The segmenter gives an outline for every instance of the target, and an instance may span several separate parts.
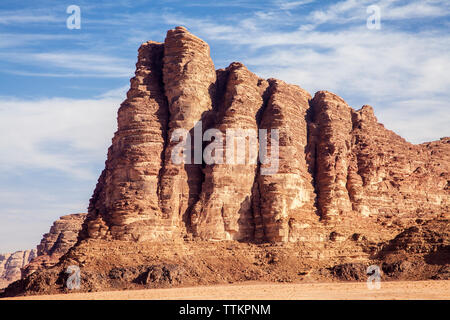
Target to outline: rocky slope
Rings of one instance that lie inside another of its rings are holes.
[[[63,290],[64,267],[74,263],[83,268],[85,291],[145,285],[156,286],[226,282],[253,279],[263,279],[281,281],[343,279],[363,280],[368,264],[383,265],[387,276],[396,279],[445,278],[448,264],[448,227],[450,196],[450,138],[414,146],[379,123],[371,106],[352,109],[341,97],[326,91],[319,91],[313,96],[300,87],[275,79],[261,79],[237,61],[225,69],[215,70],[207,44],[180,26],[168,32],[164,43],[146,42],[139,49],[135,76],[131,80],[131,87],[118,111],[118,128],[108,152],[106,163],[91,200],[78,244],[64,255],[59,264],[31,275],[10,288],[10,292]],[[426,243],[411,259],[416,271],[403,275],[401,261],[412,252],[401,249]],[[217,161],[212,163],[195,153],[179,153],[180,141],[204,154],[217,147],[211,155]],[[257,133],[233,142],[231,130],[244,130]],[[240,157],[228,153],[241,147],[247,148],[245,155]],[[175,163],[173,154],[183,155],[185,163]],[[260,159],[263,154],[274,156],[269,162]]]
[[[54,222],[48,233],[44,234],[40,243],[37,248],[35,257],[22,267],[22,277],[26,277],[39,269],[50,267],[58,263],[60,258],[71,248],[77,243],[79,234],[83,223],[86,217],[86,213],[80,213],[76,214],[64,215]]]
[[[21,268],[28,264],[32,259],[36,257],[37,253],[36,248],[31,250],[19,251],[12,253],[0,254],[0,289],[6,287],[10,283],[15,281],[21,278]]]
[[[450,279],[450,261],[449,218],[421,223],[418,227],[413,227],[399,233],[386,242],[375,242],[370,234],[355,233],[350,237],[334,237],[332,229],[317,235],[323,241],[300,241],[276,244],[272,243],[255,244],[250,242],[228,241],[207,241],[201,240],[164,242],[91,239],[83,241],[65,255],[60,263],[51,268],[42,269],[11,285],[6,289],[5,296],[12,296],[20,294],[50,294],[70,291],[65,284],[68,276],[65,272],[68,266],[77,265],[81,270],[81,291],[85,292],[219,284],[233,283],[243,281],[308,282],[367,281],[366,271],[369,265],[379,266],[382,281],[399,280]]]
[[[36,249],[20,251],[10,254],[0,254],[0,289],[15,281],[28,276],[37,270],[51,267],[58,263],[60,258],[72,247],[77,243],[79,233],[86,216],[85,212],[78,214],[72,214],[63,216],[54,222],[48,233],[44,234],[42,240]]]

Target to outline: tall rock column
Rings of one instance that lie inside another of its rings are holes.
[[[347,105],[343,99],[327,91],[318,91],[311,102],[315,128],[311,138],[315,151],[316,188],[318,196],[317,205],[322,218],[329,220],[339,219],[339,216],[351,213],[352,207],[347,188],[348,169],[350,164],[352,147],[351,145],[352,139],[351,132],[353,127],[352,122],[352,109]]]
[[[265,175],[260,173],[265,169],[274,165],[274,163],[262,164],[257,179],[260,198],[259,202],[254,209],[261,216],[264,239],[271,241],[295,241],[301,234],[302,226],[307,226],[307,221],[313,219],[317,220],[314,207],[315,195],[311,177],[306,159],[307,133],[307,126],[306,115],[309,105],[310,94],[297,86],[288,84],[279,80],[269,80],[272,84],[270,90],[270,98],[261,120],[260,129],[266,129],[268,134],[267,139],[269,155],[273,152],[270,138],[273,134],[274,130],[278,130],[279,139],[278,154],[278,167],[276,171]],[[257,229],[256,234],[262,235]]]
[[[173,162],[172,154],[179,141],[175,139],[171,142],[174,133],[178,129],[184,129],[190,132],[192,147],[200,148],[200,155],[202,146],[193,144],[197,138],[201,142],[202,137],[194,134],[194,127],[202,120],[212,108],[212,99],[216,77],[216,72],[211,58],[208,44],[190,33],[182,26],[168,31],[164,46],[164,63],[163,74],[165,90],[170,112],[170,117],[168,129],[168,145],[165,152],[165,158],[159,193],[163,215],[171,219],[173,225],[178,226],[183,233],[189,225],[189,211],[198,199],[203,178],[201,159],[194,160],[194,148],[188,157],[189,162],[177,164]]]
[[[163,239],[171,238],[175,230],[170,220],[162,214],[159,205],[158,188],[160,171],[167,132],[168,108],[164,92],[162,80],[162,68],[164,48],[163,44],[149,41],[140,47],[136,69],[135,77],[131,79],[131,87],[127,94],[127,99],[122,103],[118,113],[118,129],[112,141],[112,145],[109,149],[105,168],[100,177],[97,186],[91,199],[85,230],[90,237],[111,237],[115,239],[130,240]]]
[[[252,207],[252,191],[257,167],[256,160],[258,151],[257,130],[257,116],[263,105],[263,94],[268,86],[267,81],[260,79],[240,63],[232,63],[225,71],[227,78],[224,95],[218,108],[214,128],[218,129],[223,137],[221,142],[215,140],[217,156],[221,154],[220,159],[221,163],[207,164],[204,170],[205,176],[201,196],[192,213],[192,223],[194,234],[204,239],[225,240],[237,240],[253,238],[254,231]],[[249,130],[250,135],[235,139],[232,136],[231,130],[238,134],[239,130]],[[233,158],[227,156],[227,149],[236,151]],[[238,149],[236,142],[240,147],[244,147],[244,152],[238,157]],[[254,151],[254,163],[251,158],[250,149]],[[253,140],[250,133],[254,133]]]

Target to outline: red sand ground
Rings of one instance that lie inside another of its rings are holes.
[[[90,293],[77,293],[9,298],[7,299],[30,300],[116,300],[120,299],[137,300],[172,300],[191,299],[195,300],[234,299],[278,299],[282,300],[293,299],[368,299],[386,299],[390,300],[403,299],[450,299],[450,280],[442,280],[440,281],[406,281],[382,282],[379,290],[375,289],[369,290],[366,283],[362,282],[334,283],[315,283],[281,284],[250,282],[231,285],[203,286],[179,288],[98,292]]]

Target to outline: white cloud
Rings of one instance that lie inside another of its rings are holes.
[[[36,66],[45,66],[47,71],[52,68],[57,72],[26,72],[14,70],[5,70],[6,72],[24,75],[72,77],[74,76],[93,77],[130,77],[133,70],[129,60],[121,58],[99,54],[94,54],[79,52],[43,52],[39,53],[22,53],[18,54],[4,53],[0,55],[4,60]],[[70,70],[73,72],[64,72],[64,70]]]
[[[396,1],[384,1],[386,2],[382,7],[382,19],[389,20],[393,20],[423,18],[430,18],[441,17],[446,16],[450,14],[450,7],[448,1],[415,1],[405,4],[407,5],[391,6]]]
[[[3,14],[1,15],[0,16],[0,24],[17,24],[21,23],[22,24],[39,23],[60,22],[65,20],[59,18],[59,19],[53,16],[47,15],[43,16],[25,15],[7,15]]]
[[[12,192],[10,184],[6,187],[0,187],[0,202],[2,205],[0,212],[0,253],[29,249],[35,248],[40,241],[43,234],[48,232],[53,222],[61,216],[66,214],[82,212],[86,212],[87,207],[90,194],[94,186],[86,184],[84,192],[77,188],[63,187],[57,186],[49,187],[44,191],[40,190],[22,182],[19,189],[16,187]]]
[[[108,92],[102,98],[81,100],[62,98],[54,98],[35,100],[26,100],[10,98],[0,98],[0,112],[2,116],[0,120],[0,147],[3,151],[0,155],[0,172],[5,172],[26,169],[46,169],[64,172],[77,179],[93,179],[97,173],[92,171],[92,163],[106,158],[106,151],[111,142],[112,135],[116,128],[116,115],[119,104],[126,97]],[[124,92],[121,87],[120,92]]]
[[[377,117],[380,122],[384,124],[387,128],[392,130],[403,137],[407,140],[414,143],[420,143],[435,140],[444,136],[450,136],[449,123],[450,125],[450,111],[449,100],[443,101],[434,99],[431,96],[429,99],[419,100],[402,100],[392,102],[388,108],[384,108],[382,112],[378,112]]]
[[[363,28],[329,33],[321,32],[295,32],[279,40],[279,47],[275,46],[267,49],[265,53],[259,53],[248,59],[247,63],[256,66],[265,73],[276,69],[282,72],[285,79],[315,89],[319,86],[324,86],[328,89],[351,91],[358,95],[364,94],[372,97],[378,95],[382,92],[384,98],[388,95],[393,98],[414,95],[426,95],[445,92],[445,88],[450,86],[450,76],[446,71],[450,64],[450,57],[447,52],[450,36],[432,33],[419,33],[414,35],[402,32],[374,32]],[[277,36],[274,34],[264,36],[268,38]],[[258,46],[260,39],[254,39]]]
[[[316,10],[310,13],[306,18],[310,23],[316,26],[326,23],[342,24],[354,21],[365,21],[368,16],[366,10],[368,6],[375,5],[379,7],[381,11],[381,20],[398,20],[424,18],[430,18],[446,16],[450,14],[450,7],[448,2],[438,0],[436,1],[430,1],[416,0],[405,3],[404,1],[392,0],[382,0],[375,2],[371,0],[344,0],[331,5],[324,9]]]
[[[278,1],[276,2],[282,10],[289,10],[308,4],[312,3],[316,0],[304,0],[300,1]]]
[[[23,10],[7,11],[3,10],[0,14],[0,25],[7,25],[28,24],[26,25],[37,23],[46,23],[44,24],[59,22],[64,22],[67,16],[63,14],[59,17],[55,15],[49,14],[44,12],[44,10]]]
[[[2,206],[0,212],[0,250],[5,252],[32,248],[39,243],[43,233],[48,232],[52,222],[62,215],[77,212],[85,212],[99,174],[99,167],[106,159],[107,149],[111,143],[112,136],[117,127],[116,120],[117,110],[121,101],[125,99],[125,86],[107,92],[93,99],[50,98],[35,100],[29,100],[0,96],[0,176],[3,182],[0,186],[0,202]]]
[[[190,7],[234,7],[250,9],[251,8],[260,8],[266,6],[267,4],[261,1],[236,0],[228,0],[224,2],[216,1],[194,1],[190,0],[192,1],[186,1],[185,6]]]
[[[106,99],[112,99],[123,100],[126,96],[126,94],[130,86],[129,85],[125,85],[125,86],[118,88],[114,88],[116,89],[109,90],[99,95],[97,98]]]
[[[62,40],[66,41],[74,38],[73,35],[43,34],[10,33],[2,33],[0,39],[0,48],[6,48],[26,46],[32,46],[37,44],[41,44],[45,41],[55,41]],[[78,36],[77,35],[78,39],[83,38],[83,36]],[[10,55],[12,53],[8,52]]]

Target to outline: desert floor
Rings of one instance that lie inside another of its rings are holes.
[[[126,299],[136,300],[145,299],[167,300],[190,299],[197,300],[220,299],[280,299],[284,300],[291,299],[396,299],[450,299],[450,280],[443,281],[413,281],[381,282],[381,288],[369,290],[366,283],[307,283],[285,284],[263,283],[251,282],[247,283],[223,285],[177,288],[119,291],[84,293],[77,293],[20,297],[12,299],[26,299],[71,300]]]

